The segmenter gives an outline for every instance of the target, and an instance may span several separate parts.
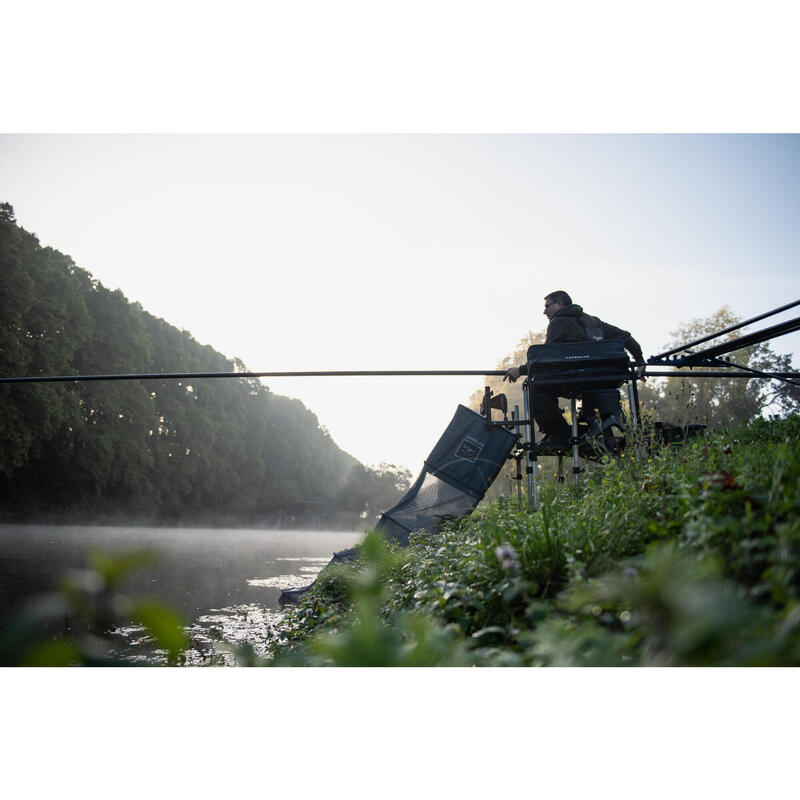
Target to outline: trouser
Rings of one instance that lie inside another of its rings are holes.
[[[570,435],[571,431],[558,405],[558,394],[542,389],[538,389],[534,386],[531,395],[531,400],[534,419],[538,424],[540,432],[546,435]]]

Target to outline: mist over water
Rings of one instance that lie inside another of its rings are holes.
[[[86,526],[0,525],[0,625],[4,624],[30,596],[51,590],[59,577],[69,570],[86,568],[90,551],[98,550],[110,554],[147,550],[156,554],[156,562],[132,573],[122,585],[122,591],[132,598],[151,597],[171,607],[182,616],[194,646],[200,650],[218,638],[231,642],[249,641],[261,652],[282,618],[278,601],[282,589],[309,584],[337,550],[349,548],[360,542],[364,533],[334,531],[165,528]],[[128,656],[144,651],[140,630],[133,627],[121,629],[121,650]],[[196,654],[195,664],[203,660]]]

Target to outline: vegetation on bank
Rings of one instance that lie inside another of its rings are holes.
[[[298,400],[276,395],[256,379],[192,381],[164,380],[0,385],[0,518],[4,521],[135,521],[168,524],[192,522],[294,527],[318,520],[320,525],[335,525],[337,520],[373,519],[376,513],[394,504],[410,483],[410,473],[387,463],[370,469],[339,448],[314,414]],[[106,287],[64,253],[41,245],[35,235],[17,225],[11,205],[0,202],[0,376],[19,376],[130,373],[247,371],[241,360],[228,358]]]
[[[326,569],[300,606],[290,608],[269,660],[258,659],[253,644],[220,644],[204,663],[288,666],[661,666],[797,666],[800,660],[800,417],[757,421],[735,429],[712,432],[678,447],[632,442],[624,456],[594,467],[578,488],[545,479],[538,512],[517,509],[513,497],[482,504],[469,519],[445,524],[439,532],[415,532],[408,549],[391,545],[373,532],[362,545],[360,561]],[[120,587],[127,572],[144,564],[144,555],[113,557],[95,555],[89,569],[65,576],[58,590],[26,607],[0,634],[0,662],[4,665],[118,665],[139,663],[120,656],[113,629],[132,624],[140,626],[161,663],[189,664],[186,630],[175,614],[154,600],[126,598]]]
[[[633,445],[622,458],[611,460],[590,472],[579,488],[551,482],[543,486],[541,510],[530,515],[508,499],[481,506],[472,517],[434,532],[417,532],[407,550],[388,545],[373,535],[364,542],[360,563],[329,569],[301,605],[288,612],[286,631],[274,650],[276,665],[442,666],[467,665],[647,665],[736,666],[800,665],[800,417],[758,420],[735,429],[715,431],[677,447]]]

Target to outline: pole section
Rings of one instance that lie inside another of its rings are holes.
[[[534,502],[535,482],[532,478],[533,472],[532,464],[535,464],[536,455],[535,450],[534,434],[532,430],[533,426],[533,411],[530,398],[531,396],[530,388],[526,379],[522,385],[522,389],[524,401],[529,411],[530,425],[525,426],[525,438],[527,458],[526,461],[526,470],[528,489],[528,507],[529,513],[533,511],[534,507]]]
[[[518,472],[517,479],[518,505],[518,509],[522,509],[522,488],[521,481],[522,477],[519,471],[519,459],[517,459],[517,468]],[[518,422],[520,418],[519,406],[515,404],[512,414],[512,419]],[[519,433],[520,424],[516,424],[516,432]]]
[[[633,386],[633,382],[628,382],[628,390],[629,408],[631,420],[631,426],[632,430],[636,430],[638,426],[637,404]]]
[[[571,399],[571,416],[572,450],[574,483],[577,488],[578,482],[578,476],[580,472],[579,462],[578,431],[578,426],[576,406],[576,399],[573,393]]]
[[[249,379],[259,378],[334,377],[435,376],[504,376],[507,372],[500,370],[387,370],[377,371],[364,370],[360,371],[304,371],[238,372],[194,373],[156,373],[24,376],[12,377],[0,375],[0,384],[65,382],[131,380],[176,380],[230,378]],[[753,379],[753,374],[740,370],[747,369],[731,363],[731,368],[738,371],[712,371],[694,372],[692,365],[676,365],[675,369],[660,371],[647,371],[648,377],[653,377],[732,378]],[[800,379],[800,372],[778,372],[763,376],[772,379]]]

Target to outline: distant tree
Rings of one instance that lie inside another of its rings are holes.
[[[770,407],[785,413],[798,410],[798,395],[783,384],[754,377],[750,380],[735,378],[694,378],[688,372],[685,378],[652,379],[639,390],[641,404],[653,408],[658,419],[675,424],[699,423],[719,427],[743,422],[759,415]],[[671,333],[672,339],[664,348],[671,349],[734,325],[742,319],[725,306],[707,318],[690,320]],[[791,356],[776,354],[768,341],[729,353],[733,363],[767,372],[792,371]],[[698,349],[723,342],[734,341],[744,335],[746,329],[739,329],[699,346]],[[720,371],[715,368],[694,368],[693,373]]]
[[[406,491],[410,488],[412,476],[408,469],[384,462],[368,468],[355,462],[349,470],[347,478],[339,493],[337,505],[340,509],[358,512],[370,522],[374,522],[380,513],[394,506]]]
[[[371,475],[369,498],[366,511],[375,514],[385,511],[397,503],[400,498],[411,486],[412,474],[408,469],[386,462],[382,462],[369,468]]]
[[[0,517],[13,518],[44,514],[116,514],[165,520],[209,518],[259,520],[305,505],[347,508],[358,514],[395,503],[405,486],[403,471],[386,464],[368,469],[338,447],[316,417],[301,401],[275,395],[257,379],[193,381],[166,380],[0,385]],[[4,202],[0,206],[0,374],[10,376],[108,373],[209,372],[245,372],[245,365],[195,341],[191,335],[149,314],[118,291],[110,291],[64,254],[40,244],[37,238],[16,224],[12,207]]]
[[[512,353],[504,357],[496,366],[496,370],[506,370],[512,366],[517,366],[526,362],[528,348],[534,344],[544,344],[546,331],[535,332],[529,331],[520,339]],[[522,394],[522,380],[512,384],[503,380],[502,376],[487,376],[484,385],[488,385],[495,395],[502,393],[506,395],[508,401],[509,415],[514,406],[518,405],[522,416],[527,417]],[[475,391],[470,397],[468,403],[469,407],[475,410],[479,409],[484,397],[484,388]]]

